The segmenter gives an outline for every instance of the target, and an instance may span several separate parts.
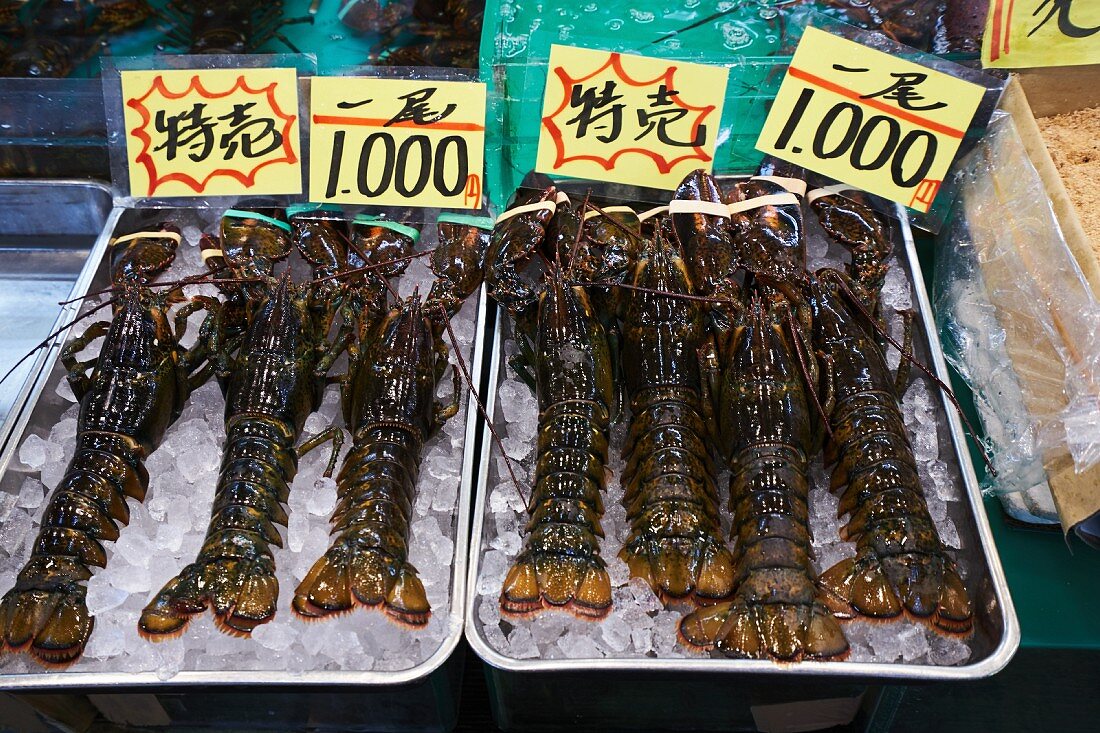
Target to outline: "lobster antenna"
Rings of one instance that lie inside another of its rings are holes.
[[[78,322],[84,320],[97,312],[103,308],[116,302],[116,300],[112,298],[81,315],[64,325],[47,336],[43,340],[20,359],[0,378],[0,383],[2,383],[24,362],[39,350],[47,346],[52,339]]]
[[[800,367],[801,371],[818,413],[821,417],[826,433],[832,441],[834,437],[829,421],[819,397],[816,386],[813,382],[809,370],[803,343],[797,335],[797,330],[793,314],[788,305],[787,312],[787,323]]]
[[[399,262],[411,261],[434,252],[434,249],[400,258],[396,258],[354,269],[316,280],[310,283],[315,284],[343,276],[370,271]],[[346,242],[350,249],[358,255],[362,261],[368,262],[369,258],[363,250],[349,237],[337,230],[338,235]],[[380,278],[387,289],[395,299],[401,299],[398,292],[384,275],[379,275]]]
[[[209,272],[188,276],[175,281],[145,283],[140,286],[151,289],[166,287],[173,288],[193,284],[210,284],[240,282],[259,282],[254,278],[245,278],[212,280],[207,278],[227,269],[229,266],[223,266]],[[117,291],[120,286],[115,283],[108,287],[100,290],[87,293],[82,296],[59,302],[58,305],[66,305]]]
[[[524,495],[524,487],[519,481],[513,469],[511,460],[504,448],[503,443],[493,425],[492,419],[489,415],[476,388],[473,383],[455,336],[446,310],[442,303],[436,303],[443,318],[447,334],[461,371],[469,389],[474,398],[485,425],[491,433],[494,442],[505,460],[505,464],[511,479],[524,503],[525,508],[529,508],[530,498]]]
[[[390,265],[403,262],[408,262],[435,253],[435,248],[421,252],[418,252],[411,255],[386,260],[382,262],[351,269],[331,275],[311,280],[306,283],[313,285],[357,274],[368,272]],[[362,256],[358,247],[353,247],[354,251]]]
[[[583,215],[585,210],[590,206],[589,201],[592,189],[588,189],[583,200],[581,208],[581,219],[573,245],[570,254],[568,268],[566,273],[569,278],[572,278],[573,272],[573,265],[576,260],[576,255],[584,230],[584,222]]]
[[[721,304],[728,305],[736,303],[733,299],[693,295],[684,293],[677,293],[624,283],[619,283],[611,281],[597,281],[592,283],[569,283],[574,284],[617,287],[658,295],[681,299],[714,304]]]
[[[876,321],[844,281],[844,274],[832,268],[823,268],[822,271],[837,284],[851,302],[872,325],[873,330],[883,337],[898,350],[901,357],[917,368],[936,384],[947,397],[955,408],[969,435],[979,445],[982,459],[992,476],[998,476],[997,472],[993,465],[986,445],[977,438],[977,433],[970,422],[950,387],[940,379],[927,367],[914,357],[884,330]]]

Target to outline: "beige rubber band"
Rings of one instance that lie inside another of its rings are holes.
[[[181,235],[177,233],[168,231],[159,231],[155,232],[147,231],[121,236],[110,241],[112,245],[143,238],[160,238],[173,239],[178,245],[181,240]]]
[[[583,220],[587,222],[589,220],[596,217],[601,216],[605,213],[609,214],[614,213],[635,213],[631,207],[627,206],[610,206],[602,209],[602,211],[590,210],[585,213]]]
[[[668,213],[669,207],[667,206],[659,206],[638,214],[639,221],[643,222],[651,218]]]
[[[544,210],[549,210],[552,216],[556,211],[557,203],[551,200],[544,200],[513,208],[506,211],[497,217],[496,223],[499,224],[511,218],[520,214]]]
[[[689,213],[697,213],[724,218],[731,218],[727,204],[706,201],[694,200],[684,200],[674,199],[669,203],[668,210],[670,214]]]
[[[216,257],[223,257],[224,253],[222,249],[201,249],[200,254],[201,260],[205,263],[208,259]]]
[[[842,184],[837,184],[820,188],[809,191],[806,197],[807,203],[812,203],[819,198],[832,195],[838,195],[845,191],[857,191],[860,189]]]
[[[750,180],[770,181],[784,187],[788,191],[797,196],[805,196],[807,189],[807,183],[803,180],[791,177],[771,176],[753,176]]]
[[[731,215],[767,206],[790,205],[799,205],[799,199],[793,194],[788,192],[777,194],[767,195],[732,203],[728,205],[728,209]]]
[[[563,191],[558,191],[555,198],[555,202],[559,205],[564,204],[571,204],[571,200],[569,196]]]

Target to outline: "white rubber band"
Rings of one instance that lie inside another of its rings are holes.
[[[800,205],[799,199],[793,194],[788,192],[776,194],[767,195],[732,203],[728,205],[728,209],[731,215],[767,206],[790,205]]]
[[[519,206],[508,210],[504,212],[497,217],[496,223],[499,224],[511,218],[520,214],[544,210],[548,210],[552,215],[556,212],[557,202],[550,200],[544,200],[525,205]]]
[[[216,257],[223,257],[224,253],[222,249],[212,249],[201,249],[200,254],[201,260],[205,263],[208,259]]]
[[[807,189],[807,184],[804,180],[790,177],[772,176],[753,176],[750,180],[770,181],[783,187],[791,193],[797,196],[805,196]]]
[[[181,240],[181,235],[177,233],[168,231],[143,231],[116,238],[111,241],[112,245],[134,240],[141,238],[164,238],[174,240],[178,245]]]
[[[697,213],[729,219],[730,217],[728,206],[722,203],[687,199],[683,200],[675,199],[669,203],[668,210],[670,214],[689,213]]]
[[[812,203],[819,198],[833,195],[837,195],[845,191],[859,191],[857,188],[843,184],[836,184],[829,186],[815,189],[808,192],[806,196],[807,203]]]
[[[638,214],[638,218],[641,223],[651,218],[668,213],[670,207],[666,206],[659,206]]]
[[[603,208],[602,211],[590,210],[585,213],[583,220],[586,221],[596,217],[601,216],[605,213],[609,214],[614,213],[635,213],[631,207],[627,206],[613,206]]]

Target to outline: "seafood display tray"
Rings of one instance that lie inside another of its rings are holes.
[[[36,181],[0,180],[0,288],[0,373],[6,372],[27,352],[70,318],[77,306],[60,306],[59,302],[84,291],[95,270],[88,265],[88,256],[101,231],[113,216],[111,191],[106,185],[89,181],[65,180]],[[59,344],[40,351],[25,361],[0,387],[0,451],[4,448],[11,435],[22,428],[20,408],[42,391],[44,366],[56,357]],[[42,217],[43,211],[51,212],[49,217]]]
[[[957,529],[958,557],[968,567],[966,583],[974,601],[975,625],[967,662],[956,666],[865,661],[778,663],[765,660],[729,659],[696,654],[671,658],[639,653],[628,643],[626,652],[589,651],[549,658],[533,649],[522,659],[507,655],[490,643],[491,609],[484,622],[480,616],[481,604],[498,602],[499,578],[493,590],[478,587],[485,557],[496,537],[496,512],[489,502],[496,486],[510,479],[493,476],[492,466],[500,460],[500,450],[487,431],[482,438],[481,481],[475,506],[465,632],[473,650],[490,666],[488,670],[498,724],[506,727],[535,728],[550,726],[553,716],[591,715],[612,727],[649,726],[726,727],[736,724],[735,706],[743,714],[761,702],[859,696],[863,685],[892,681],[925,682],[980,679],[996,673],[1008,663],[1020,643],[1019,626],[982,505],[980,490],[969,458],[961,422],[945,395],[938,400],[933,386],[929,402],[935,419],[938,456],[959,493],[949,518]],[[895,253],[917,315],[914,323],[915,349],[944,383],[949,379],[905,211],[899,209],[900,224],[895,229]],[[499,309],[488,357],[488,412],[497,426],[503,426],[498,396],[508,368],[504,363],[507,315]],[[604,540],[604,557],[610,561],[619,547]],[[580,623],[597,627],[602,622],[568,622],[562,640]],[[498,627],[509,633],[527,620],[510,625],[506,616]],[[560,696],[571,699],[567,709],[553,702]],[[566,615],[544,610],[537,619]],[[666,702],[672,698],[679,702],[672,711]]]
[[[433,652],[425,646],[422,660],[402,670],[379,664],[372,669],[339,668],[297,669],[282,671],[266,669],[188,669],[186,665],[170,676],[151,671],[81,671],[80,665],[64,671],[38,670],[13,674],[0,667],[0,690],[108,689],[112,692],[158,694],[173,691],[161,704],[173,722],[212,723],[230,726],[265,721],[280,728],[330,730],[446,730],[454,726],[463,656],[455,653],[462,635],[467,568],[469,512],[475,468],[475,433],[478,411],[472,395],[464,398],[465,411],[450,447],[452,462],[461,457],[461,471],[455,506],[447,511],[451,523],[439,520],[442,535],[453,542],[453,561],[442,564],[441,576],[449,580],[449,604],[437,607],[442,642]],[[19,449],[27,436],[48,434],[71,404],[56,392],[64,372],[57,355],[71,334],[69,329],[59,334],[36,363],[33,382],[18,425],[0,459],[0,493],[17,493],[28,474],[19,457]],[[148,225],[139,221],[166,215],[115,208],[93,247],[73,297],[97,290],[107,282],[108,243],[116,229]],[[485,316],[486,296],[481,292],[467,304],[472,312],[471,330],[480,335]],[[472,375],[481,373],[481,346],[475,339],[465,357]],[[185,228],[185,240],[178,254],[199,263],[198,250]],[[212,496],[213,484],[194,483],[196,501],[206,503]],[[383,614],[359,609],[344,618],[362,620]],[[75,315],[78,304],[65,307],[61,317],[67,322]],[[281,587],[280,615],[293,588]],[[439,481],[423,472],[421,487]],[[156,494],[155,474],[145,506]],[[142,603],[151,595],[141,591]],[[202,685],[205,690],[182,690]]]

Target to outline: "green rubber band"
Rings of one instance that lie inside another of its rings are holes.
[[[342,210],[339,206],[332,204],[299,203],[301,204],[293,204],[286,207],[285,211],[288,218],[303,212],[309,212],[320,211],[333,212],[340,213]]]
[[[420,235],[420,231],[413,227],[379,217],[375,215],[359,214],[354,218],[353,223],[382,227],[406,236],[412,239],[414,243],[419,241]]]
[[[445,212],[438,215],[437,223],[451,223],[472,226],[481,229],[491,231],[494,227],[494,219],[491,217],[479,216]]]
[[[290,232],[292,227],[287,223],[265,215],[254,212],[234,209],[230,209],[224,212],[223,217],[236,218],[246,218],[257,219],[276,226]]]

